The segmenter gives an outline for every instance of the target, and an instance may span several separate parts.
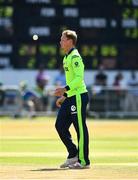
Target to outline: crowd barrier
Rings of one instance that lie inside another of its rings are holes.
[[[88,113],[90,116],[103,117],[133,117],[138,116],[138,87],[129,88],[127,87],[107,87],[93,86],[88,88],[89,92],[90,101],[88,109]]]
[[[110,87],[90,86],[92,87],[88,87],[89,99],[90,99],[87,111],[88,116],[101,117],[138,117],[138,88],[126,88],[114,87]],[[25,101],[22,95],[22,94],[18,88],[19,87],[9,86],[6,87],[1,87],[0,90],[0,115],[8,115],[16,117],[24,116],[28,116],[32,117],[37,116],[41,116],[54,115],[56,114],[58,110],[55,105],[56,97],[52,96],[53,86],[49,87],[47,87],[43,97],[35,99],[29,99],[26,104]]]

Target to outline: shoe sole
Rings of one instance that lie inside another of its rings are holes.
[[[70,170],[71,169],[90,169],[90,166],[81,166],[83,167],[77,166],[70,166],[72,165],[68,166]]]

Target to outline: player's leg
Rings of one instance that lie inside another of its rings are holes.
[[[88,94],[86,93],[80,95],[76,95],[76,100],[73,101],[76,101],[77,113],[72,114],[72,120],[77,133],[78,141],[78,155],[80,166],[80,168],[87,167],[90,163],[88,156],[89,154],[89,150],[88,148],[89,144],[89,140],[88,131],[86,123],[86,109],[88,102]],[[77,166],[79,166],[78,163]]]
[[[69,131],[69,128],[72,122],[70,116],[69,105],[69,101],[67,97],[63,103],[58,113],[55,125],[57,131],[62,141],[66,147],[69,154],[68,157],[68,159],[73,158],[77,155],[78,151],[75,144],[72,141],[71,135]]]

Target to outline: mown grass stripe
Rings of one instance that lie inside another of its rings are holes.
[[[66,153],[62,152],[52,152],[54,153],[48,152],[38,152],[40,153],[36,152],[0,152],[0,157],[65,157],[66,155]],[[126,157],[131,156],[133,156],[138,158],[137,153],[138,152],[117,152],[119,153],[113,152],[94,152],[90,154],[90,157],[94,157],[96,156],[103,157],[107,156],[108,158],[108,156],[121,157],[119,156],[123,157],[128,156]]]

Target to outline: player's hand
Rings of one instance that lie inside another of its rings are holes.
[[[66,91],[66,89],[64,88],[57,88],[54,93],[55,96],[62,96]]]
[[[66,98],[67,97],[62,96],[61,97],[57,99],[56,104],[57,107],[61,107],[61,105],[64,101]]]

